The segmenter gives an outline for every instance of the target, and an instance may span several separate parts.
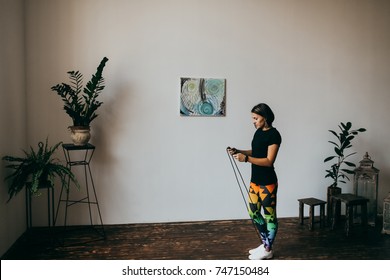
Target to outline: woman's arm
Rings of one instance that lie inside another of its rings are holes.
[[[239,150],[239,153],[241,153],[245,155],[250,156],[252,155],[252,150]]]
[[[268,167],[274,166],[273,165],[276,159],[279,148],[279,145],[275,144],[268,146],[267,158],[256,158],[251,156],[252,152],[251,150],[249,155],[248,151],[238,151],[240,152],[234,155],[235,159],[236,159],[241,162],[244,162],[247,156],[247,162],[249,162],[256,165]]]
[[[232,148],[228,147],[227,149],[231,155],[237,154],[240,153],[244,155],[246,155],[251,156],[252,154],[252,150],[239,150],[235,148]]]

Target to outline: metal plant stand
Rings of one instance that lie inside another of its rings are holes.
[[[48,221],[48,227],[50,227],[54,226],[54,190],[53,186],[48,184],[48,185],[40,187],[39,188],[40,190],[45,189],[47,190],[47,201]],[[31,229],[33,227],[32,216],[32,195],[30,190],[26,186],[26,225],[27,229]]]
[[[67,164],[67,166],[71,169],[78,167],[83,168],[86,195],[80,199],[72,199],[70,196],[70,192],[74,191],[70,185],[70,177],[68,181],[68,188],[63,186],[60,193],[55,219],[55,224],[57,221],[59,210],[62,204],[65,204],[64,225],[64,231],[66,231],[67,225],[68,208],[76,204],[87,204],[89,212],[90,225],[104,238],[106,237],[101,214],[90,165],[91,160],[95,151],[95,146],[89,143],[83,146],[77,146],[73,144],[62,144],[62,146]],[[96,206],[97,211],[100,224],[94,224],[91,206]],[[79,180],[81,187],[83,187],[81,181]],[[75,159],[77,154],[78,158]]]

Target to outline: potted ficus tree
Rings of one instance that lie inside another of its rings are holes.
[[[341,122],[338,127],[340,131],[338,133],[332,130],[328,130],[336,139],[336,141],[328,141],[334,148],[334,154],[325,158],[323,162],[330,162],[331,164],[330,168],[325,170],[326,172],[325,178],[332,178],[332,183],[327,189],[327,204],[328,222],[330,218],[331,209],[332,205],[331,206],[330,196],[341,193],[341,189],[340,184],[350,180],[348,176],[354,174],[355,163],[349,161],[349,157],[357,153],[355,152],[350,152],[350,148],[352,148],[352,140],[360,133],[366,131],[366,128],[352,129],[352,123],[350,122],[345,123]]]
[[[69,182],[73,182],[78,189],[80,186],[75,176],[69,168],[61,163],[60,160],[54,157],[54,153],[62,142],[58,143],[52,147],[48,147],[48,138],[45,143],[41,142],[38,143],[38,149],[36,150],[31,146],[29,151],[23,150],[24,154],[23,157],[6,155],[1,158],[8,163],[5,167],[14,171],[4,178],[11,183],[8,186],[9,201],[25,187],[34,195],[38,195],[40,192],[39,190],[43,188],[53,187],[55,179],[59,178],[61,186],[68,188],[69,186]]]
[[[70,128],[72,141],[76,145],[86,145],[90,139],[90,123],[97,117],[96,110],[104,103],[98,100],[99,95],[105,87],[104,80],[102,74],[108,58],[104,57],[97,68],[96,73],[92,77],[90,81],[89,80],[84,88],[83,85],[83,75],[78,71],[68,71],[70,82],[70,84],[64,83],[58,84],[52,87],[51,90],[57,93],[62,99],[64,103],[64,110],[72,118],[73,125],[68,127]]]

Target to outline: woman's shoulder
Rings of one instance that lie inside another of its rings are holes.
[[[271,133],[273,133],[280,134],[279,130],[275,127],[271,127],[268,131]]]
[[[282,138],[280,133],[277,128],[273,127],[269,130],[269,131],[273,138],[279,139],[277,141],[277,142],[281,142],[281,140]]]

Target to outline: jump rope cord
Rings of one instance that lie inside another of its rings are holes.
[[[249,210],[248,205],[247,205],[244,193],[242,188],[241,183],[242,182],[242,184],[245,188],[246,189],[246,193],[249,194],[249,191],[246,185],[242,175],[237,165],[237,164],[233,158],[233,157],[229,152],[227,149],[227,154],[231,165],[236,179],[237,183],[243,199],[246,207],[249,212]],[[241,181],[241,182],[240,182],[239,178],[240,177]],[[238,172],[238,175],[237,174]],[[239,175],[239,177],[238,176]]]
[[[244,187],[246,191],[247,197],[249,197],[250,201],[253,203],[249,195],[249,190],[246,186],[245,182],[241,173],[238,167],[236,162],[233,157],[234,156],[229,153],[228,148],[226,151],[231,165],[240,191],[242,197],[246,208],[249,213],[250,211],[250,210],[244,194],[243,188],[241,185],[241,183],[242,181],[242,184]],[[254,220],[251,218],[252,223],[260,239],[261,239],[261,236],[259,231],[255,224]]]

